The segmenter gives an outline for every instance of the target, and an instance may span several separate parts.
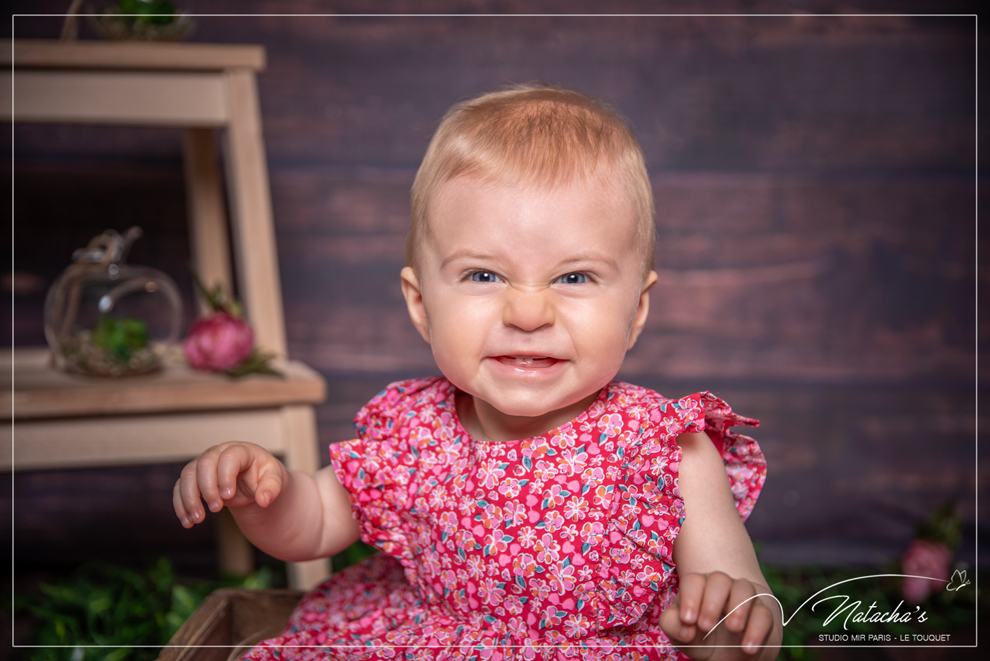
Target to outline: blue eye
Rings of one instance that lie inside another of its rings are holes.
[[[588,277],[582,273],[569,273],[562,276],[556,281],[562,284],[583,284],[589,281]]]
[[[470,280],[474,282],[487,283],[501,282],[501,278],[493,273],[488,271],[481,270],[471,273]]]

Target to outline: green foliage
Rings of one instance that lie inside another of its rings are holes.
[[[137,15],[135,21],[155,25],[167,25],[175,20],[175,5],[167,0],[119,0],[118,5],[119,14],[132,15]]]
[[[161,559],[145,573],[101,563],[84,566],[60,583],[40,585],[39,593],[19,598],[15,609],[28,612],[37,621],[29,644],[60,647],[40,647],[29,650],[28,661],[151,661],[157,657],[160,649],[195,610],[210,592],[220,587],[271,588],[273,583],[272,570],[264,568],[246,578],[217,581],[180,582],[167,559]]]
[[[240,377],[251,373],[264,374],[284,378],[284,374],[270,366],[270,361],[276,357],[275,354],[261,351],[255,346],[246,358],[236,366],[223,372],[230,377]]]
[[[148,341],[148,334],[147,325],[139,319],[128,317],[117,317],[110,315],[101,315],[97,321],[92,333],[92,338],[94,343],[116,359],[126,363],[131,359],[133,352],[145,347]]]
[[[216,284],[212,289],[208,289],[200,279],[195,271],[191,270],[192,277],[197,290],[204,298],[213,312],[225,312],[235,317],[239,317],[243,316],[243,308],[240,302],[235,298],[228,295],[221,284]]]
[[[962,516],[958,513],[958,506],[956,500],[950,500],[938,508],[929,519],[921,523],[917,528],[915,538],[944,543],[949,549],[954,550],[958,545],[960,539],[963,520]]]

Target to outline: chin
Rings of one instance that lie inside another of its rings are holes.
[[[503,404],[499,401],[499,405],[492,405],[506,416],[532,418],[536,418],[551,412],[561,407],[548,408],[531,402],[523,402],[519,403],[515,402]]]
[[[504,391],[498,395],[491,392],[474,392],[461,388],[477,399],[482,400],[502,414],[507,416],[533,418],[544,415],[560,407],[553,402],[547,402],[545,398],[541,397],[536,393],[523,391],[506,393]]]
[[[502,413],[509,416],[535,418],[561,410],[580,402],[592,394],[571,397],[559,400],[550,400],[534,397],[528,393],[520,393],[518,397],[504,398],[497,402],[489,402]]]

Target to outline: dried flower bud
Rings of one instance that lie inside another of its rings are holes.
[[[189,362],[194,368],[218,371],[229,370],[236,367],[250,355],[253,345],[254,338],[252,329],[243,319],[224,312],[218,312],[198,320],[191,327],[183,344],[184,351]]]
[[[902,570],[904,574],[915,576],[930,577],[937,580],[931,580],[924,578],[904,577],[902,585],[902,593],[906,601],[913,604],[921,603],[931,592],[939,590],[942,586],[942,582],[947,581],[949,577],[952,552],[944,543],[915,538],[906,551],[902,559]]]

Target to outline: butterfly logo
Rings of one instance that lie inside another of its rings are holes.
[[[949,591],[957,591],[966,586],[970,585],[970,581],[967,580],[966,575],[966,571],[957,569],[953,573],[949,582],[945,588]]]

